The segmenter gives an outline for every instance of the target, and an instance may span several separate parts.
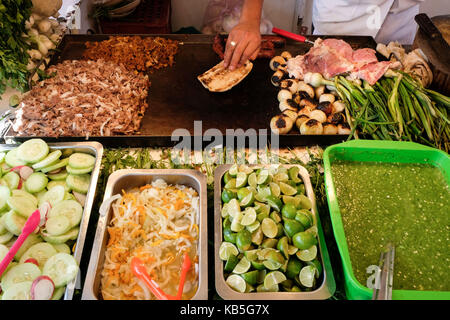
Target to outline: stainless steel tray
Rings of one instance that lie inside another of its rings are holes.
[[[82,152],[90,154],[96,157],[94,167],[91,173],[91,178],[89,188],[84,206],[83,215],[79,227],[79,232],[75,248],[73,255],[79,265],[81,259],[90,217],[95,195],[97,183],[100,171],[102,155],[103,155],[103,145],[97,142],[67,142],[65,143],[48,143],[51,150],[71,149],[76,152]],[[67,285],[64,296],[64,300],[72,300],[75,289],[81,289],[81,274],[79,271],[76,279],[69,283]],[[0,152],[10,150],[17,147],[19,144],[0,144]]]
[[[221,212],[222,205],[221,201],[222,185],[222,178],[226,171],[230,169],[231,164],[226,164],[216,168],[214,175],[214,207],[215,245],[214,255],[215,267],[215,284],[217,293],[225,300],[315,300],[326,299],[330,297],[334,294],[336,286],[326,245],[316,206],[315,198],[308,171],[302,165],[281,165],[288,168],[296,166],[300,169],[299,173],[304,183],[306,191],[306,196],[311,200],[312,206],[312,212],[318,228],[319,249],[323,266],[323,281],[319,288],[313,291],[307,292],[262,292],[240,293],[230,288],[225,281],[223,269],[224,269],[224,263],[219,257],[219,249],[223,239],[222,221]],[[249,167],[256,168],[270,167],[274,165],[249,165]]]
[[[192,300],[206,300],[208,296],[208,285],[207,233],[207,195],[206,178],[202,173],[196,170],[172,169],[127,169],[116,171],[109,176],[106,187],[103,201],[124,190],[128,190],[135,187],[139,187],[147,184],[158,178],[164,179],[169,184],[182,184],[194,188],[200,196],[199,214],[199,245],[198,249],[199,255],[199,283],[197,292]],[[104,254],[109,237],[106,231],[111,219],[112,213],[111,208],[104,216],[100,215],[95,236],[87,274],[82,295],[82,300],[101,300],[100,285],[101,272],[104,262]]]

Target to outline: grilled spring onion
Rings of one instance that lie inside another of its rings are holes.
[[[414,141],[438,148],[448,152],[450,148],[450,123],[449,118],[450,98],[432,90],[425,88],[407,73],[389,71],[372,87],[365,80],[362,86],[341,76],[334,78],[334,85],[338,93],[347,106],[346,110],[350,125],[354,134],[356,130],[362,134],[380,140]]]

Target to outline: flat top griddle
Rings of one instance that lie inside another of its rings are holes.
[[[212,48],[214,35],[191,35],[167,34],[165,35],[139,35],[143,37],[159,36],[182,41],[173,66],[154,71],[148,76],[151,82],[148,99],[149,106],[142,120],[140,131],[134,136],[90,137],[89,139],[101,142],[106,145],[123,146],[163,146],[175,144],[170,140],[175,129],[185,129],[192,135],[199,135],[212,128],[218,129],[225,137],[227,129],[255,129],[259,135],[259,129],[265,129],[270,136],[270,118],[279,113],[276,88],[269,82],[273,71],[268,67],[269,59],[256,59],[251,73],[240,83],[227,92],[213,93],[204,88],[196,77],[221,61]],[[108,39],[110,35],[65,35],[50,63],[54,64],[69,59],[81,59],[87,41],[102,41]],[[293,129],[290,134],[280,136],[280,144],[294,146],[298,145],[319,144],[327,145],[345,140],[347,136],[305,136]],[[358,36],[338,36],[355,48],[369,47],[374,49],[376,44],[372,37]],[[294,55],[307,53],[311,45],[287,40],[285,47],[276,49],[277,55],[286,49]],[[25,140],[31,137],[18,137],[11,127],[4,136],[5,140]],[[62,137],[58,138],[42,137],[48,141],[69,141],[85,139],[83,137]],[[194,132],[194,121],[202,121],[202,132]],[[311,40],[318,37],[311,35]]]

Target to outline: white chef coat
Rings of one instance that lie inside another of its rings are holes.
[[[425,0],[313,0],[313,16],[314,34],[319,35],[368,35],[374,37],[377,42],[386,43],[393,41],[397,41],[403,44],[412,44],[417,29],[417,25],[414,20],[414,16],[419,13],[419,4]]]

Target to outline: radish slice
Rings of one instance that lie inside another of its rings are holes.
[[[41,218],[40,220],[39,227],[40,227],[44,226],[47,220],[47,216],[51,208],[51,204],[50,203],[46,201],[47,202],[42,203],[40,207],[39,208]]]
[[[37,260],[33,258],[29,258],[25,260],[24,263],[30,263],[34,264],[39,267],[39,264]]]
[[[73,194],[77,201],[83,206],[84,206],[86,199],[86,195],[73,191]]]
[[[10,169],[10,171],[15,171],[13,172],[19,173],[21,168],[25,166],[23,165],[19,165],[21,166],[17,166]]]
[[[50,172],[48,173],[50,174],[55,174],[59,173],[62,169],[63,168],[59,168],[54,170]]]
[[[40,276],[35,279],[32,284],[31,289],[31,299],[34,300],[50,300],[52,297],[55,288],[53,280],[49,277],[44,275],[45,276]]]
[[[26,166],[22,166],[24,167],[20,168],[19,174],[20,176],[23,180],[27,180],[28,178],[34,171],[31,167]]]

